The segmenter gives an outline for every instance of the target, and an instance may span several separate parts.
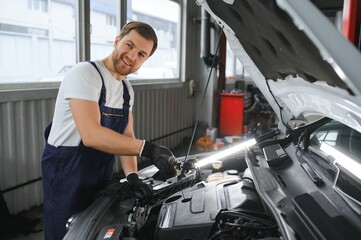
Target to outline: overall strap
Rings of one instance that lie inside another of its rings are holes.
[[[103,77],[100,71],[96,65],[95,62],[91,61],[88,62],[91,63],[98,72],[101,78],[102,82],[102,86],[100,98],[98,102],[98,103],[100,107],[105,104],[106,100],[106,91]],[[123,97],[124,98],[123,109],[124,109],[128,111],[130,106],[129,101],[130,103],[130,96],[128,88],[126,85],[126,84],[123,80],[122,82],[124,90]]]
[[[128,111],[130,106],[129,101],[130,103],[130,95],[128,90],[128,86],[127,88],[126,84],[124,80],[122,82],[124,91],[123,96],[124,101],[123,105],[123,109],[127,110]]]
[[[104,79],[100,71],[96,65],[95,62],[91,61],[88,62],[91,63],[98,72],[100,76],[102,81],[102,85],[100,97],[98,103],[98,104],[101,108],[102,103],[104,105],[106,101],[106,91],[104,81]]]

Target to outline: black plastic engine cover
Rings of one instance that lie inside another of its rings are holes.
[[[225,209],[240,209],[256,211],[262,211],[262,207],[252,182],[239,180],[222,180],[222,181],[207,183],[201,182],[190,188],[185,189],[183,192],[179,192],[171,196],[164,202],[159,215],[155,234],[155,238],[160,240],[165,239],[208,239],[210,231],[220,210]]]

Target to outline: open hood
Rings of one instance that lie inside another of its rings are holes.
[[[283,124],[292,119],[301,119],[309,115],[315,115],[326,116],[341,122],[361,132],[361,101],[360,97],[361,89],[361,56],[358,50],[340,33],[332,22],[321,12],[320,7],[342,7],[343,1],[322,1],[275,0],[196,0],[204,8],[222,28],[234,53],[273,108]]]

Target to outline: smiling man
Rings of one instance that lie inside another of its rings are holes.
[[[112,179],[114,160],[114,155],[119,155],[121,164],[124,172],[130,185],[131,193],[144,202],[149,201],[153,193],[152,188],[139,179],[137,173],[137,156],[147,157],[159,168],[160,172],[165,178],[174,176],[175,159],[171,151],[167,148],[144,140],[136,139],[133,128],[133,116],[132,111],[134,100],[134,92],[130,83],[126,78],[127,75],[138,70],[147,59],[153,54],[157,47],[157,37],[153,29],[147,24],[140,22],[130,22],[124,26],[120,34],[115,39],[113,52],[104,59],[91,62],[82,62],[75,65],[65,77],[59,89],[52,123],[45,130],[46,143],[42,158],[42,173],[44,204],[44,227],[45,239],[62,239],[66,232],[65,226],[68,219],[73,215],[85,209],[90,204],[90,200],[99,189]]]

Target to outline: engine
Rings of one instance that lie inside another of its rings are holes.
[[[175,194],[165,200],[161,208],[156,226],[155,239],[163,240],[169,239],[242,239],[251,236],[263,237],[276,236],[275,227],[275,223],[268,217],[263,215],[262,210],[263,209],[253,185],[252,181],[245,179],[241,179],[236,175],[229,175],[231,171],[226,171],[228,172],[217,174],[218,180],[204,182],[200,182],[193,186]]]
[[[267,215],[254,186],[252,179],[239,170],[233,169],[215,172],[209,169],[197,169],[191,164],[187,166],[182,166],[182,172],[176,177],[163,182],[152,178],[154,166],[143,170],[144,181],[152,185],[156,193],[150,203],[143,207],[136,199],[119,195],[124,189],[113,190],[111,194],[106,194],[100,197],[86,210],[69,223],[68,232],[64,239],[155,239],[159,240],[172,239],[193,240],[206,239],[264,239],[277,238],[279,234],[277,225],[273,219]]]

